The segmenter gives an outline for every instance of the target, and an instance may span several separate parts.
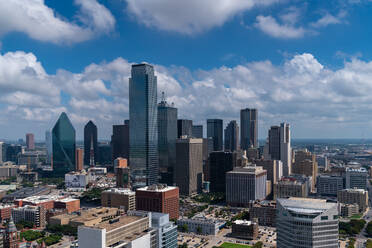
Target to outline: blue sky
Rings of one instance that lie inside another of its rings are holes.
[[[0,138],[11,139],[23,137],[26,132],[34,132],[38,140],[43,139],[45,130],[52,127],[61,111],[67,112],[77,131],[78,139],[82,136],[83,125],[91,119],[98,125],[100,138],[110,138],[112,124],[120,123],[128,117],[128,79],[130,71],[130,64],[145,61],[155,65],[158,78],[159,92],[165,90],[168,101],[174,102],[179,109],[179,118],[192,118],[196,124],[205,124],[205,118],[223,118],[225,122],[239,118],[239,108],[258,107],[260,121],[259,130],[260,138],[265,138],[269,127],[284,121],[291,124],[293,138],[371,138],[372,93],[372,31],[371,24],[372,1],[362,0],[301,1],[291,0],[66,0],[10,0],[0,3],[0,121]]]

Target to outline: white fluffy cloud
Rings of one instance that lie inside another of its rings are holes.
[[[288,39],[289,38],[299,38],[303,37],[305,33],[305,29],[301,27],[296,27],[293,23],[285,21],[285,23],[279,24],[276,19],[271,16],[264,16],[260,15],[256,17],[256,22],[254,25],[263,32],[273,37],[278,38]]]
[[[189,34],[197,33],[206,30],[223,25],[228,20],[234,16],[244,11],[251,9],[255,6],[264,5],[268,5],[277,2],[281,0],[205,0],[189,0],[185,1],[179,0],[159,0],[155,1],[139,0],[126,0],[128,6],[127,8],[130,14],[134,15],[137,20],[147,26],[169,31],[175,31],[180,33]]]
[[[90,39],[100,33],[106,33],[112,30],[115,24],[115,20],[109,10],[95,0],[76,0],[76,4],[81,7],[80,13],[76,16],[82,21],[83,25],[79,25],[73,22],[70,22],[60,17],[50,8],[45,4],[44,0],[7,0],[5,1],[0,1],[0,36],[10,32],[21,32],[26,34],[33,39],[59,44],[62,43],[72,43],[81,42]]]

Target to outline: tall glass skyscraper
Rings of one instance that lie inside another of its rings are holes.
[[[233,152],[239,150],[239,127],[236,121],[234,120],[232,121],[230,121],[225,130],[224,134],[225,139],[224,140],[225,148],[224,146],[225,151],[229,151]]]
[[[129,130],[130,142],[130,164],[132,185],[136,188],[143,186],[150,185],[158,182],[158,134],[157,111],[157,79],[155,75],[153,66],[148,64],[139,64],[135,65],[132,65],[131,76],[129,80],[129,106],[130,126]]]
[[[53,162],[53,170],[56,175],[61,176],[68,172],[75,170],[75,153],[76,147],[75,134],[75,130],[69,119],[64,111],[60,116],[58,120],[53,128],[52,133]]]
[[[242,150],[246,150],[252,146],[254,147],[258,147],[258,124],[257,126],[258,113],[257,109],[253,109],[245,108],[247,109],[242,109],[240,113],[241,137],[241,148]]]
[[[159,160],[160,182],[169,185],[173,185],[173,173],[176,161],[176,151],[177,129],[177,110],[174,106],[167,103],[163,97],[162,101],[158,105],[158,140]]]
[[[212,138],[213,140],[213,151],[222,151],[223,149],[223,120],[221,119],[208,119],[207,122],[207,138]]]
[[[45,134],[45,140],[47,155],[47,163],[51,163],[52,155],[53,151],[52,142],[52,135],[50,130],[47,130]]]
[[[93,166],[99,161],[98,158],[97,136],[97,127],[91,120],[85,125],[84,130],[84,165],[88,165]]]

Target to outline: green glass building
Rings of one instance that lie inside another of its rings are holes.
[[[75,155],[76,147],[75,134],[75,130],[69,119],[67,115],[63,112],[60,116],[54,127],[52,131],[52,138],[53,160],[53,169],[54,173],[58,176],[63,176],[68,172],[75,170]]]

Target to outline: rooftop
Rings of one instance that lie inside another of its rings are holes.
[[[137,191],[143,191],[160,192],[164,192],[176,189],[178,187],[172,186],[168,186],[164,184],[155,184],[153,185],[147,186],[140,188],[137,189]]]
[[[302,198],[293,197],[286,199],[280,198],[282,199],[277,199],[277,202],[284,207],[295,212],[305,213],[309,213],[322,212],[337,206],[337,203],[330,203],[328,202],[324,199],[320,199]]]
[[[123,216],[121,217],[100,223],[94,226],[95,228],[106,229],[107,232],[111,231],[118,228],[129,224],[144,218],[145,217],[135,216]]]
[[[103,192],[108,192],[120,194],[127,195],[135,195],[135,192],[130,190],[131,189],[125,188],[113,188],[109,189]]]
[[[234,223],[240,225],[245,225],[249,226],[253,224],[254,224],[254,222],[245,220],[235,220]]]

